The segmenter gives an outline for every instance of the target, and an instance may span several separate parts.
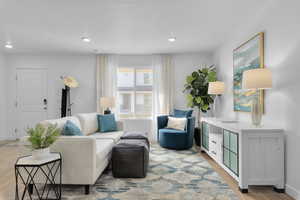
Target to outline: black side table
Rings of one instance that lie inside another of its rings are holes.
[[[23,200],[26,196],[27,192],[30,200],[37,198],[33,196],[34,189],[39,200],[44,199],[50,199],[48,198],[50,191],[54,192],[55,199],[61,200],[61,196],[62,192],[61,188],[62,184],[62,159],[60,153],[52,153],[44,159],[39,160],[35,160],[32,156],[26,156],[18,158],[15,164],[16,191],[15,196],[16,200],[22,199]],[[23,184],[24,188],[23,191],[19,191],[19,186],[21,190]],[[41,183],[42,187],[38,189],[38,185],[36,185]],[[59,183],[55,183],[57,179],[59,179]]]

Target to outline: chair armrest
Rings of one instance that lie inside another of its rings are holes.
[[[159,141],[159,129],[165,128],[167,126],[168,120],[168,115],[160,115],[162,116],[157,116],[157,141]]]
[[[165,128],[167,126],[168,120],[168,115],[161,115],[163,116],[158,116],[157,119],[157,126],[158,130],[162,128]]]
[[[62,166],[63,184],[94,184],[93,178],[96,174],[96,139],[92,137],[88,136],[60,136],[56,142],[50,147],[51,152],[60,152],[62,156]]]
[[[195,121],[195,117],[188,117],[187,120],[187,129],[186,129],[188,136],[188,144],[191,145],[193,144],[194,137]]]

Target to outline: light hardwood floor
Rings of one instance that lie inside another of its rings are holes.
[[[1,154],[0,161],[0,200],[14,200],[14,190],[15,186],[14,173],[14,164],[18,156],[29,154],[29,150],[23,146],[17,145],[13,145],[7,144],[9,145],[0,145],[0,156]],[[271,187],[251,187],[248,194],[243,194],[239,192],[237,182],[230,176],[219,166],[209,157],[204,153],[200,153],[199,156],[203,156],[212,166],[229,185],[232,189],[239,196],[241,200],[292,200],[294,199],[285,194],[280,194],[273,191]]]

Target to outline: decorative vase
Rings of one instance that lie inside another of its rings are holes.
[[[47,158],[50,154],[50,148],[48,147],[49,148],[37,149],[32,151],[32,155],[33,159],[37,160],[41,160]]]
[[[254,95],[254,97],[252,101],[251,113],[252,115],[252,124],[257,127],[261,126],[262,112],[262,108],[259,101],[259,97],[258,95]]]

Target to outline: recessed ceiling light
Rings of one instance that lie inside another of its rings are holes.
[[[171,37],[167,39],[169,40],[167,41],[171,42],[175,42],[176,41],[176,37]]]
[[[12,49],[13,47],[14,46],[10,43],[6,43],[5,48]]]
[[[80,39],[84,42],[88,42],[87,43],[91,41],[92,40],[88,37],[83,37]]]

